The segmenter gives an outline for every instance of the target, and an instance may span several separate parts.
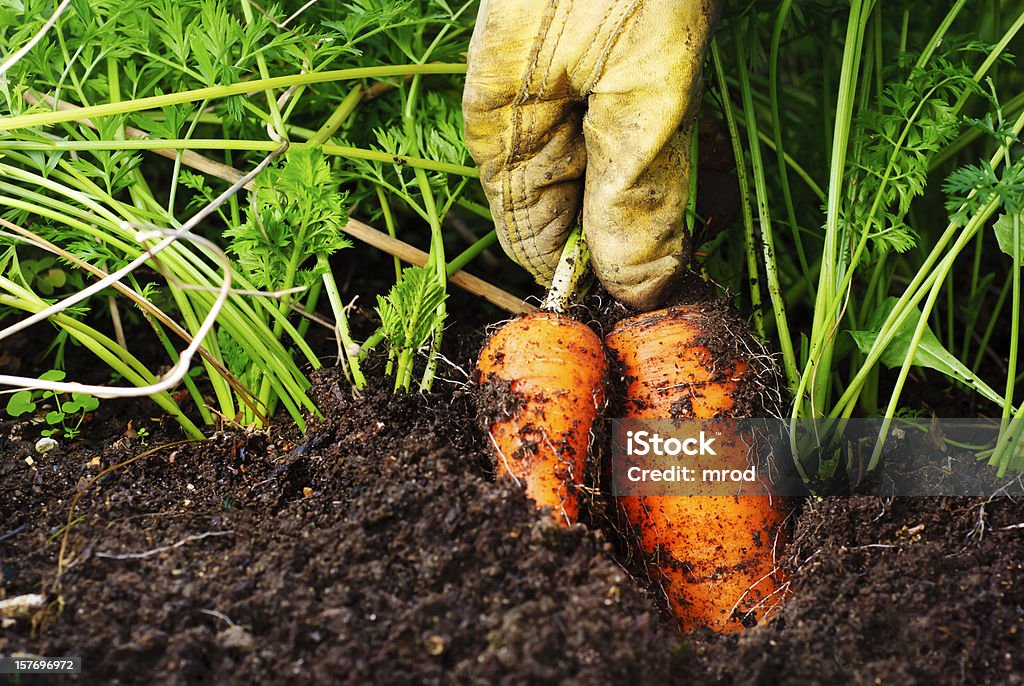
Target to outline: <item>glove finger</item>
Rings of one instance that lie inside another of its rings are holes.
[[[583,221],[596,273],[614,297],[641,310],[657,307],[670,295],[689,259],[691,246],[683,224],[688,199],[689,145],[692,122],[700,98],[703,56],[716,16],[697,3],[665,2],[648,2],[624,24],[605,60],[603,70],[591,89],[584,126],[588,159]]]
[[[502,247],[510,257],[544,283],[549,282],[570,229],[577,222],[582,196],[582,185],[587,153],[581,135],[579,117],[566,112],[569,108],[560,103],[533,103],[509,108],[493,113],[510,133],[506,136],[492,137],[485,143],[471,144],[471,150],[480,167],[481,179]],[[502,147],[493,157],[487,148]]]
[[[551,28],[565,20],[554,12],[529,12],[530,3],[483,3],[470,47],[463,107],[466,140],[478,166],[499,239],[507,254],[545,284],[549,282],[569,230],[578,218],[587,153],[580,133],[582,126],[582,105],[572,96],[564,72],[554,57],[559,32]]]

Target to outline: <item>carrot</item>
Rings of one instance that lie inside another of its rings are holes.
[[[756,612],[784,592],[786,580],[773,564],[783,537],[786,514],[781,498],[755,495],[723,496],[628,496],[617,498],[618,509],[630,529],[636,532],[651,571],[660,581],[681,631],[704,625],[721,632],[737,631],[756,620]],[[738,389],[752,376],[751,361],[740,356],[738,346],[725,356],[713,354],[709,340],[714,317],[721,318],[721,314],[707,314],[695,307],[677,307],[639,315],[620,322],[604,340],[618,360],[627,383],[624,413],[627,418],[709,418],[733,416],[737,409],[735,401]],[[745,452],[733,453],[732,459],[746,461]],[[722,464],[731,469],[737,464]]]
[[[548,508],[553,519],[564,525],[575,523],[579,515],[579,492],[583,485],[593,424],[603,407],[606,360],[601,339],[587,326],[562,313],[586,265],[585,249],[577,232],[570,238],[544,309],[512,320],[489,338],[478,359],[478,381],[482,387],[511,392],[512,399],[490,424],[489,431],[498,475],[510,477],[525,486],[526,493],[541,508]]]
[[[604,401],[603,389],[605,358],[600,338],[586,325],[561,314],[539,311],[514,320],[495,333],[486,344],[478,364],[481,383],[507,382],[514,399],[511,414],[492,422],[489,435],[496,452],[496,468],[499,475],[510,476],[525,485],[527,495],[540,507],[549,507],[558,521],[569,524],[577,521],[579,510],[578,490],[582,486],[592,426]]]

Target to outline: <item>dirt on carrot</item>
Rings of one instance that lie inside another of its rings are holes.
[[[784,599],[788,584],[776,561],[787,538],[786,521],[788,512],[784,501],[771,495],[765,484],[767,495],[680,497],[672,495],[627,495],[614,499],[627,539],[635,540],[647,570],[663,592],[683,632],[705,625],[718,631],[736,631],[763,621]],[[756,416],[763,416],[776,396],[761,386],[761,377],[772,370],[759,371],[753,366],[766,363],[747,352],[759,347],[746,330],[736,327],[731,350],[711,345],[719,339],[712,327],[721,327],[730,317],[708,305],[674,307],[635,316],[621,321],[604,340],[618,362],[625,393],[621,416],[632,418],[710,419],[746,416],[733,399],[741,383],[746,381],[748,397],[755,388],[760,395]],[[746,450],[721,455],[723,469],[746,468]]]
[[[510,321],[495,332],[487,341],[478,360],[478,380],[485,396],[508,390],[504,396],[515,400],[496,407],[494,403],[483,406],[496,411],[485,420],[488,439],[493,449],[496,474],[520,484],[539,508],[547,508],[556,522],[567,526],[578,522],[581,496],[589,466],[594,423],[605,407],[606,359],[600,338],[587,326],[565,315],[540,311]]]

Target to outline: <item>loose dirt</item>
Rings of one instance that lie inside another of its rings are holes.
[[[208,442],[161,448],[175,430],[134,414],[139,407],[107,402],[79,440],[41,457],[31,452],[39,427],[0,423],[0,598],[44,592],[49,604],[33,617],[7,621],[0,629],[0,654],[82,655],[82,676],[24,679],[17,683],[163,684],[364,683],[689,683],[1024,684],[1024,510],[1018,502],[943,498],[835,498],[807,501],[793,518],[794,540],[781,562],[790,573],[792,597],[770,623],[735,636],[675,633],[659,592],[643,579],[607,519],[592,512],[585,524],[566,530],[549,524],[511,483],[495,483],[466,373],[480,337],[450,336],[456,344],[436,394],[393,396],[381,383],[357,399],[333,370],[316,376],[316,399],[326,415],[303,436],[288,428],[259,433],[225,429]],[[151,450],[149,454],[92,482],[102,470]],[[150,427],[150,436],[138,436],[140,421]],[[594,497],[592,510],[608,506]]]

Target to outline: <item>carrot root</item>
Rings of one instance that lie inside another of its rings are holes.
[[[785,538],[786,508],[779,497],[742,495],[738,496],[628,496],[617,498],[617,509],[631,531],[635,531],[650,571],[660,582],[680,629],[686,631],[702,625],[721,632],[739,631],[778,602],[789,584],[774,562]],[[624,416],[636,418],[680,418],[709,419],[734,415],[737,391],[751,372],[750,364],[731,351],[723,356],[711,340],[712,316],[692,306],[647,313],[619,322],[604,341],[617,358],[627,383]],[[745,459],[744,454],[723,459]]]
[[[567,525],[577,522],[579,514],[579,491],[583,484],[594,421],[604,404],[605,355],[601,341],[589,327],[566,316],[546,311],[539,311],[513,320],[497,331],[487,342],[477,362],[480,384],[508,388],[513,400],[509,409],[490,424],[489,434],[495,454],[495,471],[524,485],[528,496],[541,508],[548,508],[557,522]]]

